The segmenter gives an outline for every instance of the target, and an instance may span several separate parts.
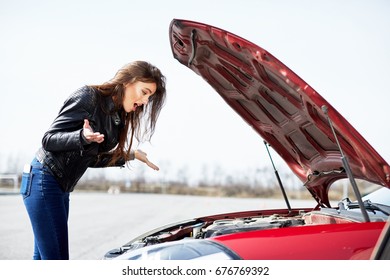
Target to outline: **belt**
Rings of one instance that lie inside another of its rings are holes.
[[[58,176],[56,177],[61,178],[63,177],[63,173],[59,170],[57,166],[58,166],[53,158],[49,157],[43,149],[44,148],[40,148],[36,153],[36,157],[37,159],[41,164],[46,166],[52,171],[53,175]]]

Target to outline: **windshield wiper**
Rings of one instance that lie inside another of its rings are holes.
[[[344,154],[335,132],[334,129],[332,122],[328,114],[328,109],[326,105],[323,105],[321,108],[327,118],[333,134],[338,147],[341,154],[341,159],[345,170],[352,186],[363,216],[366,222],[370,222],[370,220],[367,212],[365,207],[364,207],[361,195],[358,188],[352,172],[348,161]]]
[[[365,202],[364,200],[364,208],[368,210],[377,211],[379,211],[388,216],[390,215],[390,207],[381,205],[376,203],[372,203],[370,200],[366,200]],[[346,206],[347,206],[348,209],[353,209],[360,208],[360,205],[356,202],[348,202]]]

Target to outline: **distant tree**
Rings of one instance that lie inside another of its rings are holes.
[[[209,176],[209,168],[207,164],[203,164],[201,170],[201,172],[200,177],[198,181],[199,186],[208,186],[210,185]]]
[[[8,154],[2,156],[1,158],[0,173],[8,173],[13,174],[22,172],[24,163],[22,162],[22,158],[20,154],[18,153],[6,153]]]
[[[212,180],[214,185],[219,186],[223,185],[224,183],[224,179],[225,173],[221,165],[218,164],[214,166],[213,173],[213,180]]]
[[[184,186],[188,186],[188,166],[184,165],[185,166],[180,167],[177,172],[177,180],[180,184]]]

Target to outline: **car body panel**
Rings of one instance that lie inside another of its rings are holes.
[[[376,260],[390,260],[390,218],[389,218],[384,228],[379,237],[371,256],[371,259]]]
[[[170,25],[169,33],[172,52],[175,59],[202,77],[215,89],[231,108],[237,112],[285,161],[294,173],[298,176],[320,205],[330,206],[328,195],[329,186],[335,181],[347,177],[342,161],[342,157],[328,120],[322,109],[325,105],[331,119],[339,142],[355,177],[388,187],[390,186],[390,167],[386,162],[366,140],[324,98],[286,66],[264,49],[240,37],[221,29],[205,24],[186,20],[174,19]]]
[[[278,260],[282,259],[291,260],[307,259],[316,260],[329,260],[336,259],[340,260],[357,259],[369,259],[373,251],[377,241],[384,227],[385,222],[374,222],[372,223],[356,223],[334,224],[274,229],[238,233],[233,235],[225,235],[212,238],[212,240],[216,241],[231,249],[242,258],[248,260],[257,260],[261,259]]]

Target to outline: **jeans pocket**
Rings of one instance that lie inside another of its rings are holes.
[[[22,174],[22,178],[20,188],[20,194],[22,194],[24,199],[30,195],[31,191],[32,180],[33,174],[32,172],[28,173],[23,172]]]

